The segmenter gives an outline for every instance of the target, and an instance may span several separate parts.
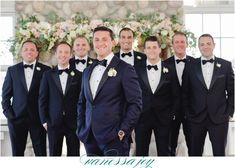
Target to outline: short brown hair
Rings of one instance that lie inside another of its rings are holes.
[[[131,31],[133,35],[134,38],[135,34],[133,30],[127,27],[125,27],[123,28],[119,31],[119,38],[120,36],[122,31]]]
[[[99,26],[95,28],[93,32],[93,36],[94,36],[95,32],[100,31],[105,31],[109,32],[111,39],[114,40],[114,35],[112,30],[107,27],[103,26]]]
[[[188,43],[188,39],[186,34],[183,32],[178,31],[174,32],[174,35],[172,37],[172,45],[174,41],[174,37],[177,35],[180,35],[185,36],[186,40],[186,43]]]
[[[198,41],[201,40],[199,39],[203,37],[207,37],[211,38],[213,43],[214,43],[214,39],[211,34],[203,34],[199,37]]]
[[[37,51],[39,51],[39,49],[36,42],[30,39],[27,40],[22,43],[21,49],[25,43],[31,43],[35,45]]]
[[[146,42],[150,41],[153,42],[157,42],[158,43],[158,47],[160,47],[160,43],[157,37],[155,36],[150,36],[146,38],[144,42],[144,47],[145,49]]]

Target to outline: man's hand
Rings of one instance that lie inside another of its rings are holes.
[[[43,126],[46,131],[47,131],[47,123],[44,123]]]
[[[122,141],[125,135],[125,132],[123,130],[119,130],[118,135],[118,136],[120,140],[121,141]]]

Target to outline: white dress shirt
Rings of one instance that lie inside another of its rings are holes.
[[[160,81],[161,75],[161,61],[157,62],[159,63],[154,64],[155,65],[157,65],[158,69],[158,70],[153,69],[155,68],[151,68],[149,71],[147,67],[148,65],[153,65],[153,64],[151,64],[148,60],[147,58],[146,63],[147,66],[146,65],[148,80],[153,94],[155,92]]]
[[[202,62],[202,60],[206,60],[208,59],[202,56],[201,57],[201,62],[202,72],[204,79],[205,82],[208,89],[209,89],[212,78],[214,67],[214,61],[213,63],[209,63],[209,62],[203,65]],[[210,58],[215,59],[213,55],[212,57],[209,58],[212,59]]]
[[[105,67],[101,65],[97,65],[93,70],[91,74],[90,80],[89,83],[90,81],[90,86],[93,99],[95,98],[97,89],[98,89],[98,87],[104,73],[104,72],[108,66],[112,59],[114,55],[115,54],[111,53],[105,58],[103,58],[107,60],[107,64],[106,67]]]
[[[77,70],[81,72],[85,71],[84,70],[87,66],[88,55],[83,58],[79,57],[80,56],[75,56],[75,60],[80,59],[78,60],[83,60],[83,59],[87,61],[84,63],[84,64],[80,62],[77,64],[75,62],[76,68]]]
[[[121,50],[120,51],[120,59],[133,66],[134,64],[134,54],[133,50],[130,51],[132,55],[131,57],[127,55],[127,56],[122,57],[122,55],[121,57],[122,53],[126,53]]]
[[[182,62],[177,63],[176,60],[180,59],[178,60],[182,59],[186,59],[186,55],[182,58],[180,58],[175,55],[174,57],[175,61],[175,65],[178,79],[180,85],[182,85],[182,77],[185,65],[185,64],[186,63]]]
[[[29,91],[31,84],[32,80],[35,67],[36,61],[36,59],[34,62],[30,64],[31,66],[33,63],[33,69],[29,68],[24,68],[25,78],[28,91]],[[23,60],[23,65],[27,64],[28,66],[29,64],[24,61]]]
[[[68,74],[65,72],[63,72],[63,73],[59,75],[61,85],[63,93],[64,95],[65,93],[65,91],[67,82]],[[68,68],[69,70],[69,66],[65,68],[63,68],[58,65],[58,70],[60,70]]]

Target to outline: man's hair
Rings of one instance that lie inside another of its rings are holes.
[[[93,37],[95,33],[95,32],[100,31],[105,31],[109,32],[111,39],[114,40],[114,35],[112,30],[107,27],[103,26],[98,26],[100,27],[96,27],[93,32]]]
[[[201,40],[199,39],[203,37],[207,37],[211,38],[213,43],[214,43],[214,39],[211,34],[203,34],[199,37],[198,41]]]
[[[131,31],[133,35],[133,38],[135,34],[133,30],[127,27],[125,27],[123,28],[119,31],[119,38],[120,36],[122,31]]]
[[[160,46],[160,44],[158,38],[155,36],[149,36],[145,39],[144,44],[144,49],[146,45],[146,42],[150,41],[153,42],[157,42],[159,48]]]
[[[72,42],[73,45],[75,41],[75,40],[81,38],[82,39],[86,39],[86,40],[90,46],[90,41],[87,39],[89,38],[87,38],[83,35],[77,35]]]
[[[186,34],[183,32],[178,31],[174,32],[174,34],[172,38],[172,45],[174,41],[174,37],[177,35],[181,35],[185,37],[186,39],[186,43],[188,43],[188,39]]]
[[[55,52],[57,50],[58,46],[62,45],[63,44],[67,45],[68,47],[69,45],[70,51],[72,51],[72,47],[69,43],[65,41],[60,41],[62,42],[57,43],[55,47]]]
[[[21,49],[25,43],[31,43],[35,45],[37,51],[39,51],[39,49],[36,42],[32,40],[29,39],[25,41],[22,43]]]

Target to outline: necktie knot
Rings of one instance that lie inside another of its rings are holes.
[[[177,64],[181,62],[186,63],[186,59],[177,59],[176,62]]]
[[[107,63],[107,60],[106,59],[99,61],[98,59],[97,61],[97,65],[100,65],[106,67]]]
[[[66,69],[62,69],[58,70],[58,74],[60,75],[64,72],[68,74],[69,73],[69,69],[67,67]]]
[[[157,71],[158,69],[157,65],[147,65],[147,69],[150,70],[153,68],[155,68],[153,69]]]
[[[30,64],[24,64],[24,68],[29,68],[33,69],[33,64],[29,65]]]
[[[208,60],[202,60],[202,64],[204,65],[209,62],[209,63],[213,63],[214,61],[214,59],[212,58]]]
[[[121,56],[122,57],[128,56],[131,57],[132,55],[132,53],[130,52],[126,53],[122,53]]]
[[[78,64],[80,62],[83,64],[87,63],[86,62],[86,60],[84,59],[75,59],[75,63]]]

